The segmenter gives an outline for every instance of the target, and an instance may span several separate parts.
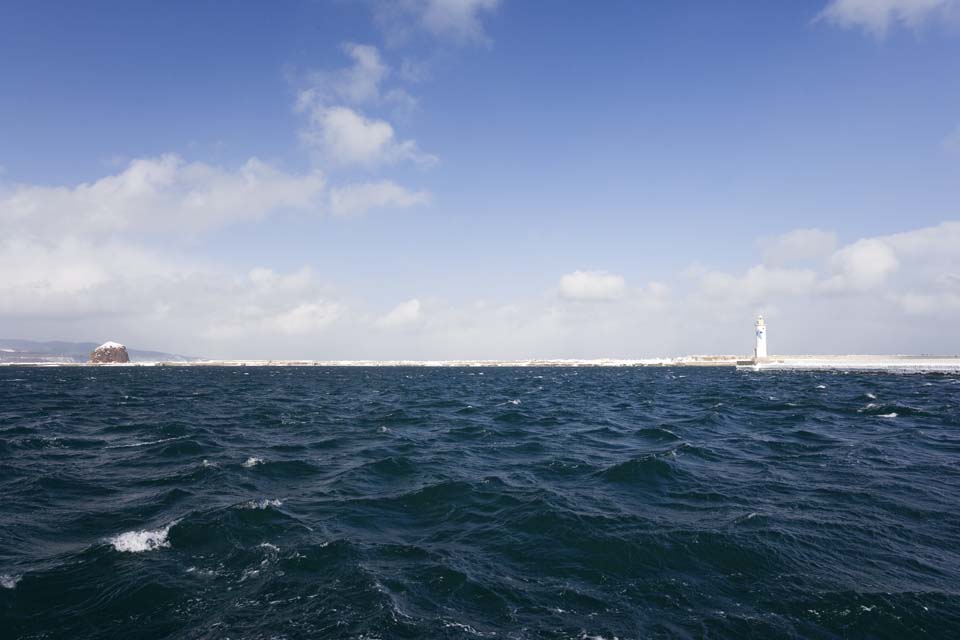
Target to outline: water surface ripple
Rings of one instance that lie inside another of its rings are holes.
[[[895,638],[960,637],[960,377],[945,375],[744,372],[726,368],[10,368],[0,370],[0,636],[15,638]]]

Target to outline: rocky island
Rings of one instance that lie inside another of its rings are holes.
[[[92,351],[90,357],[90,362],[99,364],[108,363],[126,363],[130,362],[129,355],[125,346],[116,342],[108,341]]]

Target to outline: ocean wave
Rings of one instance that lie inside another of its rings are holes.
[[[167,536],[172,528],[180,521],[175,520],[162,528],[153,530],[142,530],[125,532],[106,540],[118,552],[137,553],[171,547]]]
[[[18,574],[0,574],[0,587],[7,589],[14,589],[21,579],[22,579],[22,575]]]
[[[282,499],[261,499],[259,500],[253,500],[242,503],[240,508],[261,510],[273,507],[279,507],[283,505]]]
[[[599,475],[606,480],[618,483],[638,483],[642,484],[655,483],[668,479],[674,474],[674,470],[670,462],[666,461],[661,455],[651,454],[630,459],[613,465],[601,471]],[[676,456],[671,450],[667,455],[671,453]]]
[[[111,449],[134,448],[147,446],[169,442],[184,439],[190,437],[187,435],[182,435],[180,436],[166,438],[150,441],[139,442],[117,445],[111,445],[104,448],[106,449]]]
[[[744,373],[721,369],[684,369],[685,380],[663,380],[665,369],[487,369],[485,373],[429,369],[407,379],[408,370],[304,368],[242,370],[199,368],[99,372],[96,384],[85,382],[86,369],[59,369],[64,383],[37,369],[37,396],[5,389],[0,367],[0,407],[9,424],[0,428],[0,447],[31,437],[37,441],[0,461],[0,475],[7,481],[3,513],[15,526],[0,527],[0,618],[0,637],[87,637],[95,628],[112,637],[158,636],[418,638],[502,638],[525,633],[532,638],[697,637],[910,637],[931,629],[948,635],[957,626],[956,585],[960,577],[951,526],[960,516],[956,495],[960,388],[947,377],[895,377],[884,374]],[[138,407],[116,407],[114,397],[141,397]],[[181,402],[199,387],[207,394],[200,402]]]

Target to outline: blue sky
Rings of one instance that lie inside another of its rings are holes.
[[[752,315],[764,311],[771,320],[771,351],[960,352],[960,339],[949,327],[960,318],[960,4],[954,0],[812,0],[808,2],[522,2],[507,0],[326,1],[322,2],[11,2],[0,5],[0,334],[37,339],[116,339],[132,345],[223,357],[454,358],[646,356],[749,351]],[[856,329],[835,331],[838,317]]]

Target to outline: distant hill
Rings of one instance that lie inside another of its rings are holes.
[[[36,341],[20,339],[0,339],[0,363],[23,362],[72,363],[89,362],[90,354],[100,343],[94,342]],[[200,358],[154,351],[134,349],[127,347],[131,362],[149,362],[154,361],[177,362],[187,362],[199,360]]]

